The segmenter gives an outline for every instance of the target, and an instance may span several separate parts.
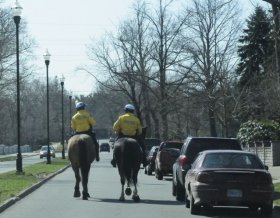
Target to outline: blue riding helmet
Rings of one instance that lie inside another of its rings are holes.
[[[76,104],[76,108],[77,110],[82,109],[84,109],[86,105],[84,104],[86,103],[81,102],[77,102]]]

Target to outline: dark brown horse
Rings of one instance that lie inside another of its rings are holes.
[[[120,138],[115,142],[114,147],[114,152],[120,177],[122,187],[121,190],[121,195],[119,199],[120,201],[124,201],[125,199],[125,194],[127,195],[131,195],[131,190],[130,185],[133,184],[134,188],[132,198],[135,202],[139,202],[140,198],[138,194],[137,186],[138,178],[138,173],[140,169],[141,162],[143,153],[138,143],[135,139],[131,138],[123,137],[125,138]],[[143,133],[140,140],[143,140],[145,135],[145,130],[147,129],[143,129]],[[124,190],[125,182],[127,185],[127,187],[124,193]]]
[[[96,156],[94,144],[92,139],[89,135],[85,134],[81,134],[79,135],[75,135],[70,138],[68,142],[68,156],[71,163],[72,168],[74,172],[76,180],[75,186],[74,197],[80,197],[81,195],[79,188],[79,183],[82,182],[83,189],[82,196],[83,200],[87,200],[90,196],[88,192],[88,181],[91,164],[94,160]],[[81,172],[81,177],[80,174],[80,170]]]

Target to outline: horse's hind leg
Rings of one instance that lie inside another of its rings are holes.
[[[136,169],[134,169],[133,174],[133,179],[134,189],[133,193],[132,198],[135,202],[139,202],[140,200],[140,198],[138,194],[137,186],[138,178],[137,180],[138,174],[138,170]]]
[[[82,178],[83,194],[83,200],[88,200],[88,196],[89,198],[90,196],[88,192],[88,182],[90,167],[90,165],[85,168],[87,169],[82,169],[85,171],[83,172],[82,173]]]
[[[76,181],[74,189],[74,197],[80,197],[81,195],[79,188],[79,184],[81,180],[80,174],[79,172],[79,168],[72,167],[75,175]]]
[[[121,186],[122,184],[121,191],[121,195],[119,199],[121,201],[125,201],[124,187],[125,183],[125,179],[122,175],[121,177]]]

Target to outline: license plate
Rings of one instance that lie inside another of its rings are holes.
[[[227,197],[234,198],[238,198],[242,197],[242,190],[238,189],[228,189],[227,192]]]

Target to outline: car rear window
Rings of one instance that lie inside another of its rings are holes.
[[[206,150],[226,149],[229,150],[242,150],[238,140],[234,139],[211,138],[192,138],[189,143],[188,147],[186,149],[186,155],[189,162],[193,162],[194,159],[199,152]]]
[[[260,162],[255,156],[247,154],[226,153],[212,153],[210,154],[206,154],[202,166],[205,168],[236,168],[263,169],[263,165]]]

